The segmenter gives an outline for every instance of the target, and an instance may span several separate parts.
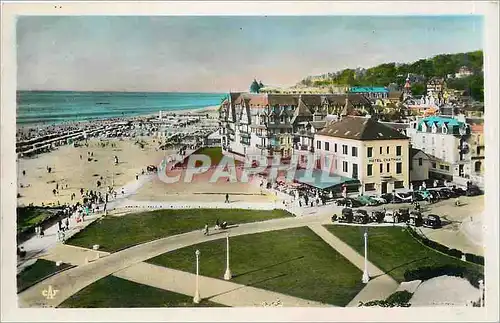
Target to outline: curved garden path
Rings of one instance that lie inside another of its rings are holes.
[[[111,274],[119,272],[125,269],[167,252],[212,240],[219,239],[224,236],[216,232],[206,237],[199,230],[172,236],[137,245],[105,256],[94,261],[57,274],[29,288],[18,295],[20,307],[56,307],[72,295],[94,282]],[[306,226],[316,226],[330,222],[329,216],[315,216],[313,217],[297,217],[271,220],[239,225],[228,230],[231,236],[236,236],[292,228]],[[353,250],[344,243],[337,239],[329,244],[340,248],[343,255],[357,266],[360,255]],[[50,287],[58,291],[54,298],[48,299],[43,296],[43,291]],[[397,288],[397,284],[389,278],[391,293]],[[364,290],[371,286],[371,281],[360,293],[367,292]],[[373,264],[369,264],[370,268],[376,268]],[[372,269],[378,273],[382,271],[376,269]],[[373,284],[373,289],[380,287]],[[374,283],[378,280],[374,279]]]

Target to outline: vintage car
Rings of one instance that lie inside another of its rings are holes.
[[[355,223],[362,224],[366,224],[370,221],[369,216],[366,211],[364,212],[359,212],[365,210],[357,210],[354,212],[353,221]]]
[[[430,214],[423,218],[423,226],[426,227],[436,229],[436,228],[440,228],[442,227],[442,223],[440,218],[439,216],[432,214]]]
[[[383,221],[389,223],[395,223],[396,220],[396,216],[394,211],[392,210],[387,210],[385,213]]]
[[[396,216],[396,220],[398,223],[407,222],[409,221],[409,217],[410,213],[408,208],[401,208],[397,211]]]
[[[385,213],[381,211],[373,211],[370,217],[371,222],[376,222],[380,223],[384,222]]]
[[[417,227],[422,225],[423,223],[423,218],[421,213],[417,211],[411,211],[409,215],[409,224],[412,225],[417,226]]]
[[[354,213],[353,215],[353,210],[350,208],[345,208],[342,210],[342,214],[341,216],[338,220],[339,222],[348,223],[352,223],[353,221]]]
[[[478,186],[474,185],[470,185],[467,189],[466,192],[466,196],[475,196],[483,194],[483,192]]]

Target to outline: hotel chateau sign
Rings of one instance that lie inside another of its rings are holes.
[[[399,162],[397,161],[402,161],[402,158],[400,157],[393,157],[389,158],[370,158],[368,159],[368,163],[376,163],[389,162],[394,161]]]

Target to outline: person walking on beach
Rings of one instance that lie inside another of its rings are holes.
[[[136,179],[137,181],[139,177],[137,173],[136,175]]]
[[[226,193],[226,198],[225,196],[226,200],[225,198],[225,203],[229,203],[229,195],[230,194]]]
[[[80,190],[81,195],[83,196],[84,192],[84,190],[82,187]]]
[[[57,189],[53,189],[52,191],[54,196],[55,196],[57,191],[55,190]]]
[[[27,175],[26,174],[26,171],[24,169],[22,172],[23,176]]]

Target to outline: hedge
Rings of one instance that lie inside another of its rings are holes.
[[[473,286],[479,288],[479,280],[484,280],[484,275],[476,271],[471,270],[465,267],[458,266],[454,265],[445,265],[438,267],[432,267],[428,266],[417,268],[418,269],[409,270],[404,273],[404,277],[406,281],[421,280],[427,280],[432,278],[441,276],[446,275],[460,277],[467,279]]]
[[[411,304],[409,302],[413,294],[407,291],[397,291],[389,296],[384,300],[377,300],[366,302],[367,303],[360,302],[359,306],[370,306],[393,307],[410,307]]]
[[[484,266],[484,257],[482,256],[471,254],[469,253],[465,253],[465,257],[467,261],[473,262]]]
[[[451,249],[439,243],[421,236],[412,228],[408,226],[408,230],[412,236],[421,242],[428,247],[456,258],[461,259],[464,254],[467,261],[478,264],[484,266],[484,257],[468,253],[463,253],[462,251],[455,249]]]

